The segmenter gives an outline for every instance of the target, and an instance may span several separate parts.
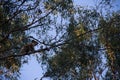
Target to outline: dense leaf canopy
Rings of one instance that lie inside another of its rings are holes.
[[[19,79],[20,73],[20,68],[26,63],[27,63],[30,57],[28,56],[36,57],[37,61],[41,63],[42,67],[46,66],[42,79],[48,77],[54,80],[91,80],[91,79],[98,80],[120,80],[120,15],[119,11],[113,11],[113,4],[112,0],[102,0],[96,1],[96,5],[93,7],[76,6],[74,0],[0,0],[0,79],[7,80],[15,80]],[[27,46],[33,42],[33,40],[37,42],[37,46]],[[29,51],[25,52],[21,51],[25,45]],[[29,50],[34,47],[34,50]]]

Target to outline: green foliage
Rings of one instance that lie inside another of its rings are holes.
[[[26,37],[27,37],[24,31],[12,32],[14,29],[23,27],[23,25],[27,24],[28,18],[22,16],[26,13],[23,13],[23,14],[19,16],[14,18],[15,19],[10,19],[12,15],[12,10],[14,13],[15,7],[13,6],[17,5],[11,2],[13,1],[9,1],[9,0],[7,1],[2,1],[1,5],[2,4],[1,6],[0,4],[0,58],[5,57],[3,56],[8,56],[12,55],[19,54],[20,49],[23,45],[24,44],[26,43],[25,40],[22,40]],[[4,77],[13,79],[17,77],[18,75],[17,76],[13,75],[14,73],[19,74],[19,71],[22,64],[21,65],[22,61],[21,63],[21,58],[17,58],[9,57],[11,58],[7,58],[0,61],[0,66],[1,64],[0,68],[3,70],[3,74],[1,74],[5,76]]]
[[[106,76],[108,77],[108,73],[110,75],[114,74],[117,78],[119,78],[119,74],[117,77],[115,74],[116,73],[120,74],[120,71],[118,70],[120,67],[120,62],[119,64],[120,58],[120,53],[119,55],[120,51],[120,44],[119,46],[120,42],[120,36],[119,38],[120,34],[120,15],[116,13],[115,15],[115,13],[108,19],[110,20],[101,20],[100,25],[100,27],[104,27],[103,28],[100,32],[100,36],[102,44],[106,47],[107,51],[106,53],[109,65],[109,67],[111,71],[108,72]],[[112,80],[114,77],[111,77]]]
[[[47,69],[43,77],[48,77],[52,78],[56,80],[58,79],[63,80],[88,80],[94,79],[115,79],[114,76],[119,78],[120,74],[120,44],[120,15],[115,13],[111,14],[103,15],[101,12],[104,6],[104,10],[111,6],[111,0],[100,0],[98,5],[96,7],[101,9],[96,10],[96,8],[86,8],[79,6],[74,6],[73,0],[2,0],[0,3],[0,61],[0,80],[2,75],[6,79],[17,80],[20,74],[19,71],[22,65],[28,61],[23,56],[37,53],[36,57],[39,62],[42,62],[42,67],[47,66]],[[31,38],[32,39],[38,42],[37,50],[30,53],[24,54],[20,54],[20,49],[25,45],[31,42]],[[104,71],[106,76],[102,76]],[[105,12],[110,10],[106,10]],[[108,69],[106,72],[106,68]],[[36,38],[33,37],[38,37]]]
[[[96,64],[100,62],[99,58],[98,53],[99,52],[95,51],[95,47],[96,47],[95,45],[91,44],[91,40],[92,34],[87,32],[89,31],[89,30],[88,26],[89,26],[88,24],[90,23],[86,24],[81,22],[85,20],[83,19],[81,19],[76,26],[76,21],[74,17],[73,17],[69,20],[71,21],[68,28],[67,29],[67,33],[66,38],[65,36],[66,42],[67,44],[62,46],[56,51],[56,55],[49,59],[48,61],[49,67],[48,65],[48,70],[44,76],[46,77],[48,76],[54,79],[85,79],[89,77],[92,77],[91,69],[95,69],[98,65],[99,64]],[[87,12],[84,14],[87,15]],[[97,56],[97,60],[96,58]],[[94,64],[94,68],[93,66]],[[92,22],[92,19],[91,20]]]

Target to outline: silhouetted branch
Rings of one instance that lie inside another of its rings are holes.
[[[64,44],[67,44],[65,43],[61,43],[56,45],[55,45],[48,48],[47,47],[42,49],[39,49],[28,53],[22,54],[11,55],[0,57],[0,60],[4,60],[8,58],[17,57],[21,57],[27,55],[33,54],[39,52],[40,53],[41,52],[48,51],[53,48],[56,47],[60,46]]]
[[[50,48],[58,47],[65,44],[69,44],[70,41],[76,39],[78,37],[82,37],[82,36],[87,34],[101,29],[102,28],[98,28],[98,29],[91,30],[85,33],[81,34],[78,36],[74,38],[67,40],[62,43],[52,45],[48,48],[40,49],[26,54],[24,54],[12,55],[1,57],[0,60],[3,60],[10,57],[19,57],[32,54],[39,52],[43,52],[44,51],[52,49]],[[103,50],[104,50],[104,49],[103,48]]]

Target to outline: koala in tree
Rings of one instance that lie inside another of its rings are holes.
[[[34,51],[34,47],[38,44],[38,42],[34,40],[32,40],[32,42],[23,46],[20,51],[20,54],[28,54],[26,53],[30,52]]]

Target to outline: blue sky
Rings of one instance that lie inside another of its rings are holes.
[[[38,63],[35,58],[36,57],[31,58],[30,56],[30,59],[28,63],[29,64],[24,64],[23,67],[22,66],[20,73],[21,71],[21,75],[20,78],[21,76],[20,80],[34,80],[36,77],[36,80],[37,80],[41,79],[39,78],[42,77],[43,70],[42,69],[40,64],[38,64]],[[87,7],[88,6],[92,6],[96,4],[94,2],[97,0],[74,0],[76,6],[79,5]],[[117,9],[115,10],[120,9],[120,5],[118,4],[120,4],[120,0],[116,0],[115,5],[118,5],[113,9]],[[42,79],[45,80],[50,80],[48,79]]]
[[[40,64],[38,64],[38,63],[35,58],[36,57],[32,57],[32,59],[30,56],[30,59],[28,63],[29,64],[24,64],[22,68],[21,69],[21,74],[20,78],[21,76],[20,80],[34,80],[35,78],[39,78],[42,77],[43,70],[42,69]],[[37,80],[38,80],[39,79],[37,79]]]

